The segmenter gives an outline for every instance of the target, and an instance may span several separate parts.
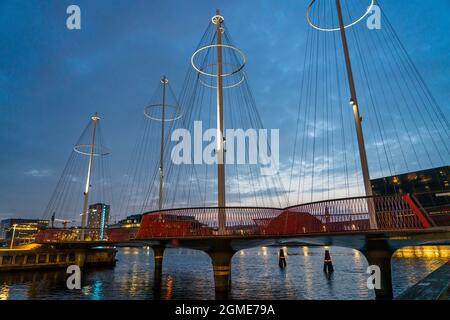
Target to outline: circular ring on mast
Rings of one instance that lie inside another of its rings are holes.
[[[151,114],[151,110],[158,109],[156,108],[161,108],[164,106],[161,104],[152,104],[144,108],[144,115],[148,118],[157,121],[163,121],[162,118],[159,118]],[[177,120],[181,118],[181,114],[180,109],[178,106],[170,105],[171,104],[166,104],[165,103],[164,108],[174,109],[173,110],[174,115],[172,117],[164,118],[164,122],[168,122]]]
[[[73,147],[73,150],[78,153],[84,155],[90,156],[91,154],[91,145],[89,144],[78,144]],[[110,154],[111,152],[109,149],[103,146],[99,146],[95,145],[94,148],[93,152],[93,156],[104,156]]]
[[[243,73],[242,76],[239,81],[235,83],[230,85],[222,86],[223,89],[229,89],[237,86],[241,84],[245,79],[245,77]],[[217,86],[210,85],[206,83],[200,78],[199,77],[199,82],[206,87],[214,89],[217,89]]]
[[[309,25],[313,28],[320,31],[331,32],[339,31],[340,29],[339,27],[335,28],[326,28],[315,25],[311,20],[310,17],[311,10],[313,5],[316,1],[317,0],[312,0],[308,7],[306,14],[306,18]],[[358,23],[363,19],[371,12],[374,5],[374,0],[369,0],[371,1],[366,12],[360,17],[356,20],[349,24],[344,26],[344,28],[348,28]]]
[[[219,47],[231,49],[238,53],[241,56],[242,60],[242,64],[238,66],[235,70],[230,71],[226,73],[221,74],[222,77],[224,77],[232,75],[242,70],[244,67],[246,63],[246,58],[243,52],[239,49],[233,46],[224,44],[210,44],[212,45],[207,45],[202,47],[198,49],[192,54],[191,59],[191,63],[194,69],[198,72],[204,75],[213,77],[217,77],[217,74],[209,73],[204,71],[196,65],[195,61],[195,57],[202,51],[211,48],[215,47]]]
[[[240,75],[238,81],[235,83],[222,86],[223,89],[229,89],[237,86],[242,83],[245,79],[245,77],[244,73],[240,73]],[[214,89],[217,89],[217,86],[211,85],[202,80],[201,76],[199,76],[199,82],[206,87]],[[212,63],[205,66],[202,70],[206,70],[209,67],[218,65],[216,63]],[[223,65],[233,66],[234,67],[239,68],[240,66],[235,64],[227,63],[223,63]]]
[[[214,15],[211,19],[212,23],[215,24],[222,23],[224,21],[224,17],[220,15]]]

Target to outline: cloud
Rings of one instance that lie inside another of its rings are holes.
[[[51,176],[51,171],[47,169],[31,169],[27,171],[26,170],[25,175],[33,177],[38,177],[38,178],[42,177],[46,177]]]

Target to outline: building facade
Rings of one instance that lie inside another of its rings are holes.
[[[425,211],[433,217],[437,224],[444,225],[450,221],[450,166],[443,166],[429,169],[406,173],[398,175],[380,178],[371,180],[374,195],[411,194]]]
[[[49,220],[35,219],[27,219],[11,218],[0,221],[0,239],[4,240],[8,243],[10,243],[14,232],[14,245],[18,245],[23,244],[30,243],[34,242],[36,235],[40,229],[47,228],[49,224]]]
[[[417,194],[422,193],[443,193],[450,192],[450,187],[449,183],[450,179],[450,166],[443,166],[445,167],[440,167],[412,172],[371,180],[373,191],[375,195],[379,195],[413,193]]]
[[[92,239],[101,239],[101,240],[105,239],[105,230],[109,223],[110,205],[102,203],[97,203],[89,206],[88,220],[87,224],[87,228],[90,228],[89,233]]]

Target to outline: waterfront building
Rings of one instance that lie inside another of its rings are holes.
[[[49,224],[49,220],[35,219],[31,219],[11,218],[0,221],[0,239],[2,239],[8,243],[10,243],[14,232],[14,245],[18,245],[23,244],[34,242],[36,235],[40,229],[47,228]]]
[[[110,241],[125,242],[135,238],[137,234],[141,222],[142,216],[141,214],[134,214],[130,215],[114,224],[108,225],[107,235],[107,239]]]
[[[142,216],[141,214],[134,214],[128,216],[124,219],[121,220],[117,223],[122,227],[139,227],[141,222]]]
[[[102,203],[97,203],[89,206],[88,217],[87,228],[90,229],[89,234],[92,239],[105,239],[105,230],[109,222],[110,205]]]
[[[446,193],[450,192],[450,187],[449,183],[450,179],[450,166],[443,166],[429,169],[405,173],[371,180],[374,194],[379,195],[383,195],[401,193]]]
[[[409,193],[413,195],[415,199],[426,212],[431,215],[438,224],[444,224],[450,220],[450,166],[443,166],[434,168],[395,175],[371,180],[374,195],[384,195],[405,194]]]

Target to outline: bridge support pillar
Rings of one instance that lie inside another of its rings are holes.
[[[365,256],[368,262],[369,266],[375,266],[379,267],[380,272],[379,277],[380,284],[378,289],[376,285],[374,289],[376,297],[376,300],[392,300],[393,298],[392,278],[391,263],[391,258],[395,250],[391,248],[385,240],[369,240],[366,242],[366,246],[362,251]],[[377,281],[375,273],[374,275],[376,281]]]
[[[154,298],[155,300],[159,300],[161,296],[162,280],[162,271],[163,257],[165,249],[165,245],[154,245],[152,247],[154,254],[154,283],[153,290]]]
[[[213,268],[215,288],[216,300],[224,300],[229,298],[230,291],[231,287],[231,260],[235,252],[235,251],[230,248],[226,249],[212,250],[208,252],[212,262]]]

